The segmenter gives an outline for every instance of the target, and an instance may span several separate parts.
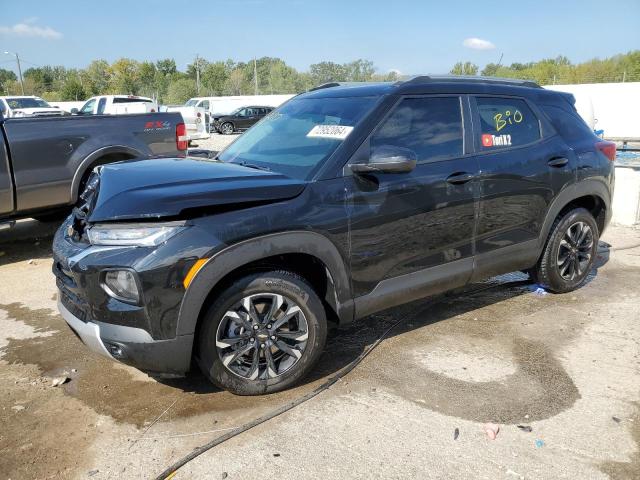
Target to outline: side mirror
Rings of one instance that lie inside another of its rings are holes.
[[[417,162],[417,157],[414,151],[406,148],[388,145],[384,145],[374,149],[371,155],[369,163],[359,163],[351,164],[350,168],[353,173],[408,173],[415,169]]]
[[[79,111],[77,108],[72,108],[70,111],[71,114],[73,115],[77,115]]]

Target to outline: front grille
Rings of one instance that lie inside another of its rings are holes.
[[[74,278],[72,273],[64,268],[61,262],[55,262],[53,268],[53,272],[56,278],[56,285],[59,291],[60,301],[66,309],[76,317],[85,322],[89,320],[89,308],[87,303],[78,295],[80,291]]]
[[[60,282],[57,282],[59,290],[60,301],[65,308],[73,315],[82,321],[87,323],[89,316],[85,310],[79,305],[80,301],[78,297],[73,298],[71,294],[60,285]]]

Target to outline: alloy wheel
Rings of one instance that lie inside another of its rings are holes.
[[[224,315],[218,326],[216,334],[216,348],[224,366],[234,374],[250,380],[275,378],[290,370],[302,356],[308,340],[308,325],[304,313],[294,301],[284,295],[268,293],[260,293],[247,296],[234,304]]]
[[[592,251],[594,240],[593,232],[590,226],[584,222],[576,222],[567,229],[559,245],[557,261],[558,270],[561,277],[565,280],[571,281],[578,277],[582,276],[591,263]]]
[[[222,125],[222,133],[225,134],[229,134],[233,133],[233,127],[231,124],[227,123],[226,123]]]

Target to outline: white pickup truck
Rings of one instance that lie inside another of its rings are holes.
[[[40,97],[34,96],[0,96],[0,111],[5,118],[14,118],[40,116],[63,115],[67,114],[63,110],[53,107]]]
[[[150,98],[131,95],[104,95],[89,98],[80,109],[71,109],[71,114],[84,115],[130,114],[153,113],[158,111],[158,104]]]
[[[178,112],[182,115],[187,131],[187,136],[189,141],[194,140],[210,138],[209,129],[209,112],[202,106],[197,106],[193,99],[188,101],[183,106],[175,105],[169,105],[165,107],[167,112]]]

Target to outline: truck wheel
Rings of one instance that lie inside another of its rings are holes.
[[[204,374],[216,385],[237,395],[256,395],[280,391],[297,383],[307,374],[319,358],[324,348],[327,332],[326,316],[322,303],[313,289],[301,276],[288,272],[275,271],[253,274],[239,279],[222,292],[207,312],[198,335],[198,361]]]
[[[596,255],[599,236],[598,227],[591,213],[583,208],[577,208],[566,212],[556,220],[553,225],[545,248],[532,276],[545,288],[555,293],[565,293],[579,288],[585,281],[593,265]]]
[[[234,133],[234,128],[233,124],[229,122],[224,122],[220,127],[220,132],[223,134],[228,135]]]

